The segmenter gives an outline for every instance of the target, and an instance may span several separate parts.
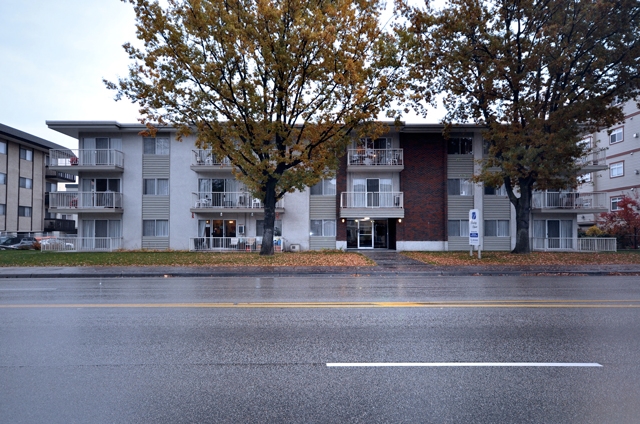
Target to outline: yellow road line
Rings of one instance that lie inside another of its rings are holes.
[[[0,309],[37,308],[640,308],[640,300],[546,300],[495,300],[490,301],[472,300],[468,301],[416,302],[269,302],[209,303],[76,303],[54,304],[0,304]]]

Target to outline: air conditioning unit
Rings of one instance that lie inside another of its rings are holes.
[[[289,246],[291,252],[299,252],[301,251],[301,247],[300,244],[291,244],[290,247]]]

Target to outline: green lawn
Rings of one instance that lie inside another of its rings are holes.
[[[270,257],[264,257],[256,253],[226,253],[171,251],[166,252],[150,251],[87,252],[42,252],[34,250],[8,250],[4,251],[0,250],[0,267],[53,266],[57,267],[74,266],[188,266],[192,267],[205,266],[354,266],[368,266],[373,264],[367,258],[359,254],[336,251],[330,251],[290,253],[279,253]]]

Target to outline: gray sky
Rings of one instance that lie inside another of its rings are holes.
[[[123,42],[135,41],[135,22],[132,6],[119,0],[0,0],[0,110],[0,123],[4,124],[70,148],[77,147],[77,141],[47,128],[45,120],[113,120],[125,123],[138,122],[138,108],[127,100],[114,101],[114,92],[107,90],[102,81],[103,77],[115,82],[119,76],[125,76],[130,62],[122,47]],[[439,117],[434,114],[428,118],[428,122],[437,122]],[[424,121],[415,117],[410,122]]]

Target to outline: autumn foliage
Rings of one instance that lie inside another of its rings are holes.
[[[618,210],[613,211],[601,214],[599,219],[598,226],[609,234],[616,236],[623,246],[627,245],[638,250],[640,234],[640,201],[637,195],[634,197],[624,196],[617,202]]]

